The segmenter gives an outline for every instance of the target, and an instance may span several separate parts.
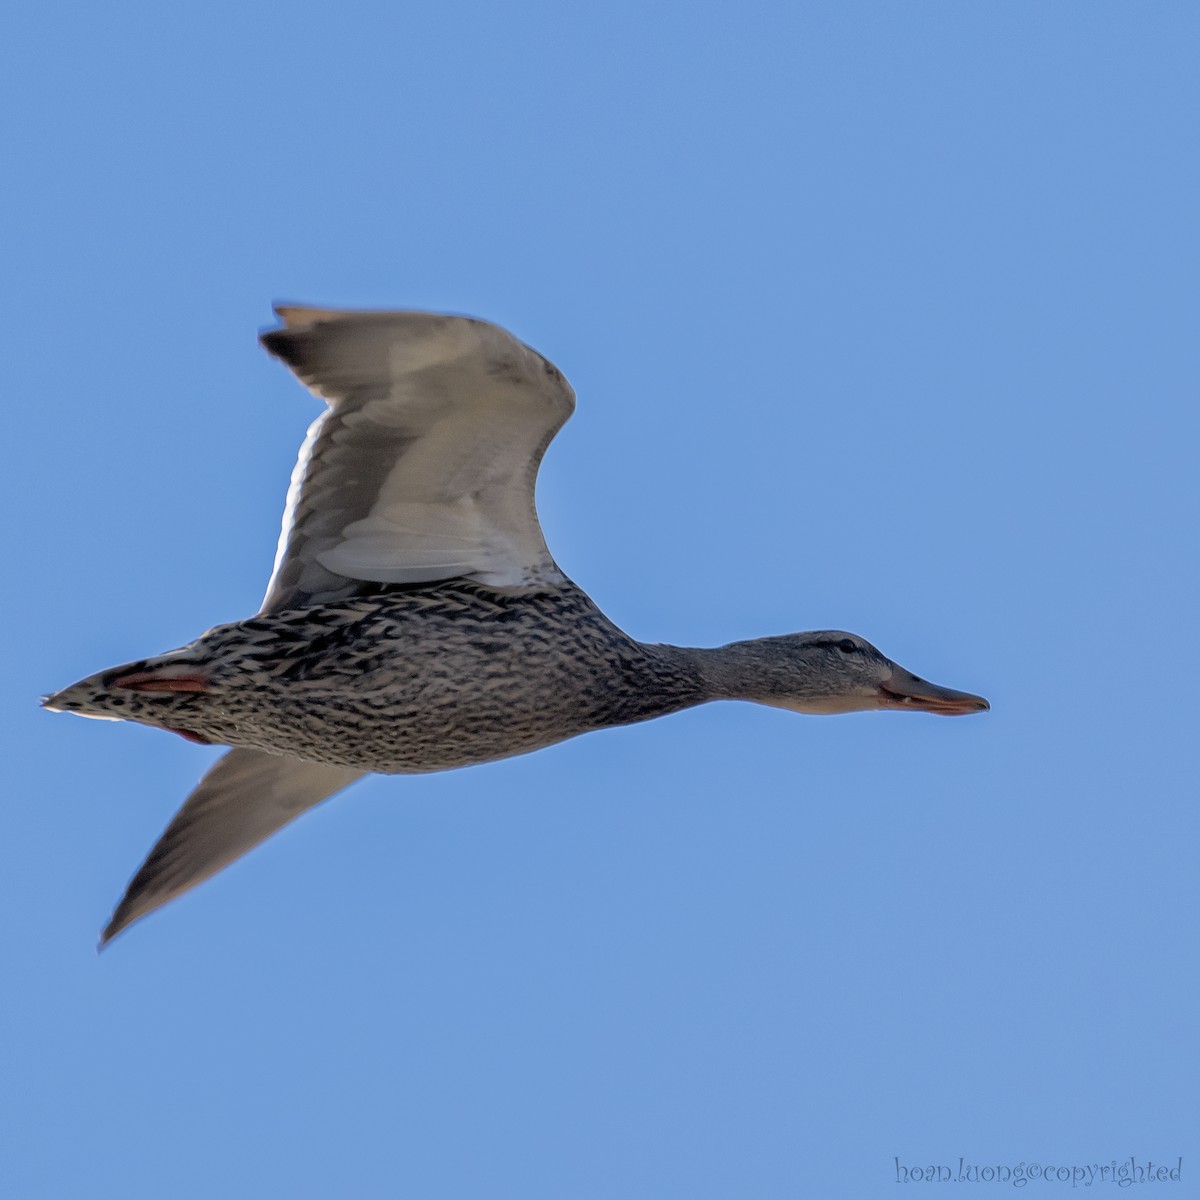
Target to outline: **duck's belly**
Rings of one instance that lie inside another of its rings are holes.
[[[249,686],[231,685],[223,701],[206,719],[203,734],[213,740],[385,773],[434,771],[493,760],[535,750],[598,726],[592,683],[546,662],[510,653],[492,657],[458,656],[454,673],[447,673],[444,663],[425,655],[388,655],[378,667],[345,674],[314,669],[305,678],[269,679]]]
[[[564,614],[560,601],[551,612],[529,601],[504,607],[463,602],[417,608],[406,598],[399,604],[352,602],[337,609],[261,618],[214,630],[196,646],[213,654],[212,687],[206,695],[177,697],[187,711],[173,713],[172,724],[209,740],[384,773],[436,771],[526,753],[592,729],[653,715],[639,706],[636,683],[644,651],[587,602]]]

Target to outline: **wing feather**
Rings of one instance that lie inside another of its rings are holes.
[[[536,473],[546,446],[574,409],[574,393],[555,367],[502,329],[470,318],[421,313],[346,312],[279,306],[283,327],[262,334],[262,344],[330,406],[309,430],[293,475],[274,569],[262,611],[326,602],[354,593],[364,583],[423,583],[460,576],[504,587],[556,584],[562,580],[543,540],[534,505]]]
[[[101,946],[132,923],[216,873],[307,810],[362,776],[363,772],[348,768],[323,765],[246,749],[232,749],[207,772],[163,833],[130,883],[101,938]]]

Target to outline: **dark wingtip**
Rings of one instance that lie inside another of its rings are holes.
[[[289,363],[293,361],[297,339],[294,333],[286,329],[269,329],[261,332],[259,338],[260,343],[271,355]]]
[[[97,947],[97,954],[102,953],[108,946],[135,918],[127,918],[123,912],[124,902],[117,908],[99,936]]]
[[[100,935],[98,946],[98,952],[103,950],[120,934],[152,909],[139,908],[137,903],[141,890],[139,884],[145,868],[145,863],[128,886]]]

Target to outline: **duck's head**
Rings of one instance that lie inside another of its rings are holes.
[[[740,642],[724,648],[742,669],[738,673],[748,686],[738,690],[744,698],[807,714],[829,714],[878,709],[889,709],[950,715],[965,715],[989,710],[989,702],[980,696],[932,684],[904,669],[859,636],[841,631],[817,631]]]

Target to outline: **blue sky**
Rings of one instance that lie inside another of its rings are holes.
[[[8,928],[0,1105],[0,1181],[11,1196],[668,1198],[897,1195],[895,1164],[1182,1162],[1185,1182],[1197,1167],[1196,445],[1200,16],[1192,4],[310,5],[45,5],[9,18],[0,86],[9,172],[2,194],[10,539],[3,704],[9,771],[0,837]],[[463,311],[500,322],[555,361],[577,388],[580,408],[547,455],[538,498],[548,542],[564,569],[635,636],[697,645],[810,628],[852,629],[927,679],[987,694],[994,711],[965,721],[878,713],[823,719],[730,703],[580,739],[527,758],[433,777],[369,779],[95,956],[96,935],[128,878],[214,753],[152,731],[41,713],[36,697],[95,669],[182,644],[213,624],[252,614],[265,586],[293,455],[317,406],[254,342],[274,300]]]

